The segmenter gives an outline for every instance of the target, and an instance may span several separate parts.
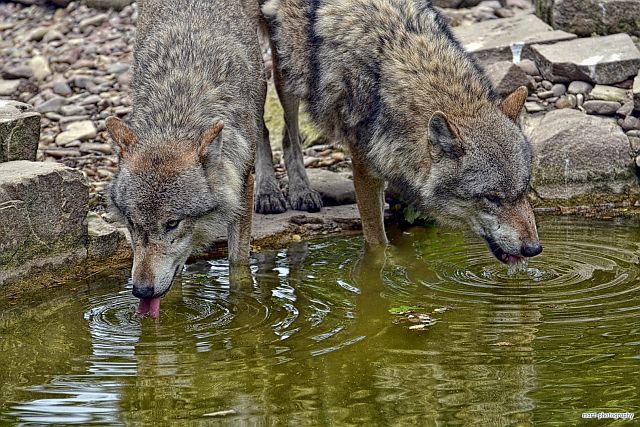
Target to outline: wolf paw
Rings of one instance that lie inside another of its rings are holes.
[[[317,191],[310,189],[298,190],[298,191],[289,189],[289,201],[293,210],[312,212],[319,212],[323,206],[321,196]]]
[[[254,212],[262,214],[277,214],[285,212],[287,209],[287,203],[286,199],[280,190],[278,189],[271,192],[260,192],[255,195],[254,206]]]

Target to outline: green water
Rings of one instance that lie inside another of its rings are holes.
[[[231,281],[224,259],[190,265],[163,302],[160,321],[135,317],[136,301],[127,285],[127,272],[121,272],[64,288],[42,292],[39,297],[0,302],[0,423],[30,425],[49,423],[125,425],[161,424],[296,425],[581,425],[583,411],[635,412],[635,421],[592,421],[593,425],[634,425],[640,417],[640,227],[637,222],[542,218],[538,224],[545,251],[522,272],[510,277],[504,267],[493,260],[482,243],[452,231],[433,228],[390,232],[392,244],[384,253],[363,251],[361,238],[298,243],[280,251],[258,253],[253,260],[251,281]],[[411,330],[388,310],[403,305],[418,306],[438,321],[423,331]]]

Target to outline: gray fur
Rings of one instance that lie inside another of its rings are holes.
[[[405,198],[426,212],[446,222],[467,224],[490,242],[496,242],[507,255],[519,256],[523,245],[538,244],[532,209],[526,199],[531,172],[531,147],[514,121],[525,99],[518,93],[501,103],[482,69],[454,38],[445,22],[428,1],[420,0],[270,0],[263,6],[273,37],[287,90],[305,101],[310,115],[326,132],[345,142],[363,162],[371,175],[358,174],[365,184],[380,177],[404,193]],[[368,215],[377,209],[372,196]]]
[[[209,243],[214,231],[226,226],[229,233],[230,259],[232,263],[248,263],[249,245],[246,228],[252,219],[246,207],[253,188],[246,188],[253,165],[256,141],[262,140],[263,112],[266,87],[257,36],[257,9],[252,11],[236,0],[144,0],[141,4],[135,45],[132,88],[133,108],[129,131],[114,119],[108,127],[121,153],[118,173],[110,189],[110,197],[115,211],[125,218],[131,231],[134,251],[133,288],[153,288],[153,296],[160,296],[167,292],[175,276],[193,250]],[[205,137],[220,120],[225,126],[215,139]],[[180,224],[173,229],[167,225],[178,219]]]

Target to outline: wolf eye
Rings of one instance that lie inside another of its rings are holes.
[[[499,206],[501,205],[501,200],[499,196],[491,194],[493,195],[486,195],[485,198],[488,202],[494,205]]]
[[[169,231],[173,230],[177,228],[181,221],[182,220],[170,220],[172,221],[168,221],[166,224],[167,231]]]

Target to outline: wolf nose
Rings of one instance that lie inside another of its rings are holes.
[[[533,257],[539,255],[542,251],[543,249],[541,244],[537,241],[533,242],[531,242],[523,244],[521,248],[521,255],[525,257]]]
[[[133,295],[138,298],[141,299],[148,299],[154,296],[154,291],[153,287],[143,286],[145,287],[141,286],[140,287],[134,286],[133,289]]]

